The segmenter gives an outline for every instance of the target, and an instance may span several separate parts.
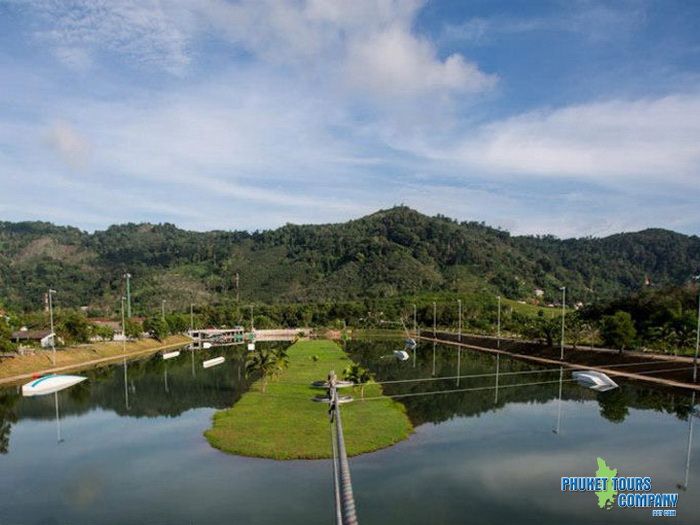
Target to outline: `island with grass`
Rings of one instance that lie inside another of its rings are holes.
[[[326,379],[330,370],[334,370],[342,379],[342,371],[353,363],[337,343],[327,340],[298,341],[286,351],[287,365],[271,380],[260,379],[231,408],[217,412],[213,417],[212,428],[205,432],[205,436],[214,447],[228,453],[281,460],[306,459],[320,459],[332,457],[328,409],[328,404],[314,402],[313,398],[325,392],[311,387],[312,382]],[[412,433],[413,428],[402,404],[382,395],[381,385],[369,382],[362,391],[360,387],[344,389],[343,394],[351,394],[355,401],[342,405],[341,411],[347,451],[350,456],[371,452],[387,447],[407,438]]]

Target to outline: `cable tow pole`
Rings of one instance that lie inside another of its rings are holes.
[[[331,436],[333,455],[333,464],[336,519],[338,525],[358,525],[349,465],[344,439],[339,405],[343,402],[352,401],[350,396],[338,396],[338,389],[339,383],[335,372],[331,371],[328,376],[327,387],[327,396],[324,400],[330,404],[329,411]]]

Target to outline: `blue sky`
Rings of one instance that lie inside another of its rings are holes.
[[[480,221],[520,234],[554,234],[561,237],[596,236],[657,226],[697,235],[700,223],[700,2],[676,0],[555,1],[291,0],[0,0],[0,220],[46,220],[91,231],[124,222],[171,222],[186,229],[267,229],[290,223],[337,223],[401,203],[426,213]]]

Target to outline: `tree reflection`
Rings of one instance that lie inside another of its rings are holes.
[[[17,402],[20,396],[16,393],[10,390],[0,390],[0,454],[7,454],[9,450],[9,442],[12,424],[17,422],[17,415],[14,409]]]

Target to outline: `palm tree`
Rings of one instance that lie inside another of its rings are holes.
[[[364,386],[373,379],[373,375],[369,371],[358,364],[352,364],[344,369],[343,373],[346,380],[351,381],[356,385],[360,385],[362,399],[364,400]]]
[[[267,383],[269,379],[273,378],[287,368],[288,364],[288,356],[284,350],[277,350],[260,348],[253,352],[246,361],[246,374],[257,372],[261,374],[262,393],[266,392]]]

